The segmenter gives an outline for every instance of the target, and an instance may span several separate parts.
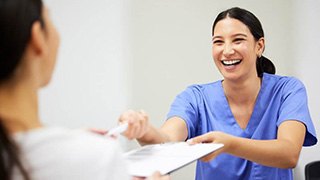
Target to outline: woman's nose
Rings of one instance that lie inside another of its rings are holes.
[[[235,52],[232,45],[228,43],[225,43],[223,51],[223,55],[227,57],[234,54]]]

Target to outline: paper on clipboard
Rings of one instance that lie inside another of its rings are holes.
[[[170,173],[185,166],[206,155],[222,147],[224,145],[222,144],[207,143],[190,145],[185,142],[178,142],[174,143],[169,143],[149,145],[124,153],[124,157],[128,164],[129,174],[133,176],[146,177],[152,175],[155,171],[159,171],[162,175]]]

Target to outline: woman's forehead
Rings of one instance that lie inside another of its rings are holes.
[[[219,21],[216,25],[214,31],[214,36],[230,35],[237,34],[244,34],[248,35],[250,32],[249,28],[243,23],[239,20],[234,18],[227,17]]]

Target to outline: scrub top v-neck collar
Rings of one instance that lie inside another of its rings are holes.
[[[263,77],[262,79],[261,86],[256,100],[254,106],[254,108],[251,115],[247,125],[244,129],[242,129],[236,120],[231,110],[231,108],[228,101],[224,91],[222,83],[223,81],[222,79],[219,83],[220,90],[219,90],[222,97],[221,100],[224,102],[220,103],[225,106],[226,111],[226,115],[228,120],[230,124],[231,125],[239,131],[246,134],[246,136],[251,136],[254,132],[255,128],[259,123],[259,119],[255,117],[257,117],[257,112],[261,112],[256,108],[259,108],[258,104],[260,104],[261,98],[262,94],[263,95],[265,84],[264,85],[265,81]]]

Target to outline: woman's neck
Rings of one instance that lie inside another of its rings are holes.
[[[39,119],[38,112],[38,104],[37,91],[29,86],[25,84],[14,85],[10,84],[0,85],[0,116],[3,123],[9,132],[12,133],[23,131],[26,131],[32,129],[37,128],[41,126]]]
[[[225,80],[222,82],[225,94],[229,102],[231,101],[232,103],[237,104],[250,104],[254,103],[257,97],[260,90],[261,84],[261,78],[260,78],[256,76],[256,77],[249,78],[240,82],[236,81],[237,82]]]

